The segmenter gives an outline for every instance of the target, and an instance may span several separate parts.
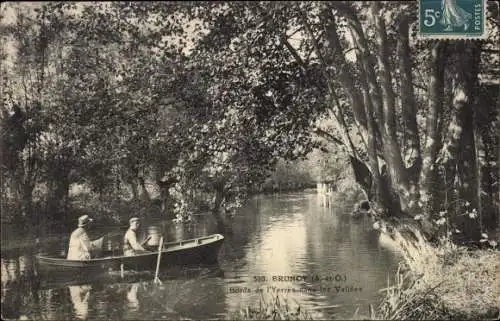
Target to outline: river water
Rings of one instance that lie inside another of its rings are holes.
[[[17,241],[14,232],[2,237],[1,274],[2,318],[63,320],[70,319],[141,319],[218,319],[239,318],[239,312],[247,307],[259,307],[259,302],[269,302],[278,296],[280,302],[287,301],[291,308],[299,307],[316,319],[341,319],[352,318],[355,311],[367,316],[369,304],[377,304],[381,296],[379,290],[387,286],[388,278],[392,281],[401,257],[394,250],[380,242],[378,232],[373,230],[369,220],[351,221],[347,215],[352,205],[339,200],[330,208],[321,207],[315,193],[302,192],[288,194],[255,196],[247,202],[231,222],[232,232],[228,233],[220,252],[218,266],[184,269],[180,268],[163,271],[160,277],[162,284],[153,283],[153,274],[127,276],[123,279],[114,277],[110,279],[99,277],[77,284],[43,280],[37,274],[34,256],[42,248],[63,249],[67,244],[67,233],[52,235],[46,243],[12,247]],[[208,218],[199,215],[191,225],[177,225],[167,222],[162,223],[169,241],[215,233],[215,224]]]

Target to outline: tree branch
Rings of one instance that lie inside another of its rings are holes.
[[[344,142],[340,139],[332,135],[326,131],[318,127],[314,129],[314,133],[321,137],[322,137],[328,140],[329,141],[342,146],[347,147]]]
[[[361,96],[359,89],[355,86],[355,82],[351,72],[347,69],[348,64],[345,58],[342,47],[341,47],[336,25],[335,18],[330,9],[325,12],[330,23],[325,28],[325,34],[331,50],[334,64],[338,67],[341,84],[345,89],[350,101],[356,123],[366,129],[367,115],[365,114]]]
[[[346,18],[354,41],[360,55],[361,61],[367,77],[367,83],[369,86],[375,112],[379,120],[383,120],[383,111],[380,88],[377,83],[374,67],[368,44],[362,26],[354,9],[351,4],[343,2],[328,2],[328,6]],[[330,9],[330,15],[334,16]]]
[[[492,49],[484,48],[485,47],[481,48],[480,52],[489,53],[500,54],[500,53],[498,49]]]
[[[371,15],[374,22],[377,33],[376,40],[378,47],[378,54],[376,55],[381,76],[381,80],[382,84],[381,88],[383,97],[384,115],[384,130],[392,137],[396,138],[396,126],[395,103],[394,92],[392,86],[392,77],[388,58],[389,56],[389,52],[386,28],[384,19],[380,14],[380,2],[372,2],[371,7]]]
[[[301,31],[302,29],[302,27],[298,27],[297,29],[293,31],[290,35],[286,34],[287,39],[291,38],[293,36],[297,33]]]
[[[417,113],[417,108],[414,94],[412,68],[409,43],[409,23],[407,15],[404,13],[399,17],[398,30],[399,28],[397,50],[399,59],[400,79],[401,86],[400,90],[402,110],[403,113],[405,126],[407,131],[408,141],[411,152],[414,156],[414,160],[409,168],[415,169],[410,173],[410,179],[416,184],[418,181],[418,177],[421,166],[421,159],[420,142],[416,117]]]
[[[326,62],[321,52],[317,41],[313,33],[307,20],[307,16],[302,12],[302,21],[306,30],[313,42],[313,46],[318,57],[322,65],[323,69],[324,76],[326,79],[330,95],[330,97],[335,103],[337,107],[339,115],[338,116],[333,112],[334,116],[340,124],[342,128],[345,137],[349,144],[348,147],[350,147],[352,155],[357,157],[356,149],[349,134],[348,127],[346,123],[344,115],[343,115],[341,106],[337,97],[335,89],[330,79]]]
[[[292,55],[297,62],[298,62],[301,67],[301,70],[304,74],[305,72],[306,65],[305,63],[302,59],[298,53],[289,42],[284,33],[281,38],[282,41],[285,46]]]

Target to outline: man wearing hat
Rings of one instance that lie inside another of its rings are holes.
[[[94,220],[87,215],[83,215],[78,218],[78,227],[71,235],[69,244],[69,248],[67,258],[69,260],[87,260],[91,258],[91,251],[93,247],[86,230],[88,228],[88,224]]]
[[[149,252],[137,241],[137,231],[139,227],[140,223],[139,218],[133,216],[129,221],[130,226],[124,236],[123,249],[125,256],[131,256],[142,253]]]

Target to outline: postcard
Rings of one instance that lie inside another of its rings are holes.
[[[0,8],[0,100],[1,319],[12,320],[490,320],[499,320],[498,244],[500,233],[500,174],[499,2],[480,0],[420,0],[416,1],[250,1],[4,2]]]

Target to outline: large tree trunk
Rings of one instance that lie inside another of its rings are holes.
[[[425,213],[428,214],[438,212],[438,202],[436,197],[438,189],[438,170],[436,162],[442,142],[440,125],[443,123],[440,119],[442,115],[444,96],[444,80],[445,50],[446,44],[440,40],[431,48],[430,76],[428,88],[428,107],[426,121],[426,130],[425,145],[423,151],[423,160],[422,169],[420,177],[420,195],[426,209]]]
[[[368,133],[368,143],[367,150],[369,162],[368,163],[372,176],[371,180],[372,186],[369,195],[375,198],[374,200],[383,204],[385,208],[390,208],[390,202],[386,202],[386,194],[383,190],[384,185],[381,179],[379,168],[377,148],[377,140],[378,136],[376,132],[376,126],[373,114],[373,106],[368,91],[365,77],[361,77],[365,85],[363,93],[365,113],[368,117],[367,121]]]
[[[421,157],[420,144],[417,121],[417,109],[414,92],[413,81],[411,55],[409,41],[409,18],[405,12],[400,17],[398,25],[398,44],[397,49],[399,60],[400,91],[401,101],[401,107],[405,129],[405,139],[402,144],[407,144],[408,148],[405,156],[408,172],[410,199],[409,210],[413,211],[417,205],[419,197],[419,176],[422,161]]]
[[[360,184],[368,200],[371,201],[374,199],[372,190],[373,186],[373,178],[370,170],[366,164],[353,156],[350,156],[350,161],[355,177],[356,183]]]
[[[47,201],[47,207],[49,218],[59,220],[66,221],[66,213],[68,208],[70,183],[68,174],[60,174],[54,177],[54,181],[50,184],[51,188]],[[54,217],[57,215],[63,215],[59,218]]]
[[[392,80],[391,67],[389,61],[390,52],[388,43],[385,23],[384,19],[380,14],[380,2],[373,2],[371,6],[371,17],[374,22],[376,33],[376,39],[378,47],[377,60],[380,73],[380,83],[383,112],[383,119],[378,119],[383,125],[378,128],[383,128],[382,135],[384,150],[384,154],[388,167],[390,182],[389,192],[395,191],[399,197],[399,201],[396,195],[392,195],[394,211],[399,211],[398,204],[402,205],[402,210],[406,212],[408,201],[410,196],[408,178],[401,154],[401,150],[396,133],[397,131],[395,104],[395,97],[392,85]]]
[[[367,129],[367,116],[365,113],[362,96],[360,92],[355,85],[355,82],[353,76],[348,67],[349,66],[344,55],[343,50],[340,44],[340,40],[337,31],[337,25],[335,21],[335,17],[330,7],[327,7],[325,11],[325,15],[328,20],[328,24],[325,31],[325,34],[327,42],[324,46],[329,49],[325,53],[325,59],[330,65],[334,65],[338,67],[337,70],[340,81],[346,91],[354,116],[356,123],[361,127]]]
[[[341,126],[344,143],[343,145],[349,148],[349,153],[356,157],[357,152],[349,133],[349,129],[347,125],[342,107],[340,103],[330,74],[328,70],[327,60],[331,60],[335,59],[335,55],[328,55],[328,53],[326,58],[321,51],[318,43],[307,19],[307,15],[303,15],[302,20],[308,35],[311,39],[316,54],[320,60],[323,68],[323,72],[329,91],[331,110],[340,128]],[[326,13],[327,17],[331,19],[327,28],[327,33],[336,33],[336,26],[334,18],[331,13],[327,8]],[[330,39],[330,46],[335,46],[335,39]],[[357,105],[353,109],[359,108],[361,106]],[[350,87],[352,83],[349,83],[348,88],[353,89]],[[351,95],[353,99],[356,99],[355,95]],[[335,38],[332,34],[330,37]],[[347,79],[348,83],[351,80]],[[353,112],[357,113],[358,111]]]
[[[477,147],[478,163],[480,167],[481,183],[481,188],[478,188],[478,192],[481,192],[481,209],[480,213],[483,221],[483,226],[494,230],[498,223],[498,214],[500,211],[500,198],[498,194],[500,190],[497,183],[500,179],[499,163],[498,165],[500,149],[500,139],[498,133],[500,133],[500,85],[484,85],[480,87],[484,90],[478,95],[479,100],[474,110],[475,114],[476,128],[478,132],[475,139],[476,143],[481,142]]]
[[[33,198],[32,196],[34,188],[34,185],[32,181],[26,179],[23,168],[18,169],[11,178],[13,193],[15,198],[16,206],[16,212],[21,216],[19,222],[19,223],[24,224],[26,220],[30,219],[32,216],[33,202]]]
[[[212,210],[212,214],[216,222],[218,232],[223,233],[230,232],[230,229],[226,223],[222,215],[221,211],[222,205],[224,201],[226,196],[226,192],[224,188],[224,183],[220,183],[215,185],[215,198],[213,204]]]
[[[474,179],[475,179],[475,197],[477,200],[477,209],[479,213],[479,226],[480,232],[483,232],[483,216],[482,193],[482,168],[481,163],[484,163],[484,145],[480,138],[479,130],[477,106],[476,104],[473,109],[473,119],[472,123],[473,129],[474,158],[474,167],[476,171]]]
[[[373,57],[370,52],[369,46],[360,22],[355,15],[347,14],[349,25],[354,42],[357,46],[359,53],[358,58],[362,71],[362,87],[366,88],[363,92],[365,108],[365,113],[368,117],[368,137],[368,151],[371,169],[374,174],[374,185],[377,190],[378,200],[388,210],[390,215],[401,215],[400,200],[393,188],[402,188],[401,194],[408,194],[407,180],[398,142],[395,134],[396,130],[394,114],[394,94],[392,89],[390,69],[387,59],[388,51],[385,30],[381,33],[381,28],[385,28],[384,24],[377,19],[380,51],[379,56],[379,65],[381,72],[382,86],[378,84]],[[386,175],[377,177],[373,167],[377,166],[378,172],[378,156],[376,151],[377,141],[380,141],[383,149],[386,165]]]
[[[380,90],[376,82],[376,78],[368,49],[361,25],[357,19],[351,17],[351,29],[353,37],[359,49],[357,55],[361,71],[361,84],[364,110],[367,121],[367,145],[368,163],[372,176],[372,189],[370,194],[374,196],[374,200],[381,203],[385,209],[390,209],[392,203],[387,201],[387,194],[380,173],[377,149],[381,135],[376,120],[383,118],[382,113],[382,105],[381,101]]]
[[[388,58],[389,52],[384,22],[377,17],[378,6],[373,7],[374,11],[372,15],[376,21],[379,49],[378,61],[381,72],[382,86],[378,81],[375,66],[375,62],[361,23],[352,7],[344,3],[329,3],[328,6],[335,9],[346,18],[357,50],[358,61],[361,71],[361,95],[359,95],[359,89],[351,85],[349,78],[349,71],[342,66],[348,66],[348,63],[337,63],[340,70],[339,74],[350,100],[357,123],[362,125],[361,119],[366,118],[367,140],[367,151],[369,158],[369,166],[373,176],[373,193],[376,197],[377,201],[393,215],[397,215],[401,213],[400,199],[397,194],[407,197],[409,193],[407,176],[396,135],[394,93],[392,89],[392,78]],[[329,45],[333,47],[331,52],[335,53],[337,62],[345,62],[335,26],[333,16],[329,21],[329,27],[326,31]],[[381,176],[379,166],[379,147],[383,152],[383,159],[387,165],[386,175]],[[355,116],[361,112],[359,96],[363,97],[364,116]],[[398,189],[398,193],[394,193],[393,187]]]
[[[463,215],[462,211],[473,210],[477,210],[479,202],[477,198],[477,181],[474,175],[477,175],[475,151],[474,130],[474,111],[473,111],[478,85],[479,45],[475,43],[457,43],[456,50],[459,60],[459,65],[455,82],[453,105],[454,112],[452,120],[449,127],[449,135],[443,147],[443,155],[447,155],[445,164],[446,172],[450,174],[458,184],[458,197],[461,202],[468,202],[469,206],[459,207],[455,220],[459,230],[463,232],[461,235],[465,240],[478,240],[480,237],[480,227],[479,220],[471,220],[468,215]]]
[[[157,181],[160,191],[161,206],[161,210],[164,214],[165,213],[168,207],[168,201],[170,197],[170,193],[169,190],[176,182],[177,184],[177,179],[173,177],[163,177],[157,180]]]
[[[134,201],[139,199],[139,190],[138,183],[135,179],[131,179],[129,182],[130,187],[131,187],[133,199]]]
[[[33,196],[34,184],[32,183],[25,183],[21,188],[21,212],[23,219],[31,219],[33,215]]]
[[[140,194],[144,201],[148,202],[152,199],[151,198],[148,191],[146,187],[144,178],[141,176],[138,177],[138,178],[140,189],[141,190]]]

